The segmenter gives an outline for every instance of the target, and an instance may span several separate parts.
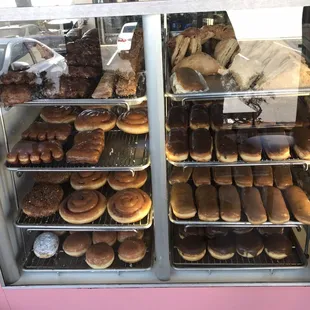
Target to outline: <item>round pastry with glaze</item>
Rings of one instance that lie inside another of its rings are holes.
[[[83,224],[90,223],[98,218],[105,212],[107,203],[104,195],[97,191],[93,190],[79,190],[81,191],[76,191],[71,194],[60,204],[59,211],[60,216],[67,222],[73,224]]]
[[[273,259],[283,259],[290,255],[292,251],[292,244],[291,242],[285,235],[281,234],[274,234],[267,237],[264,243],[265,245],[265,251],[267,255]]]
[[[234,229],[233,227],[233,232],[238,235],[241,234],[246,234],[252,231],[254,229],[251,227],[235,227]]]
[[[107,180],[108,174],[108,172],[100,171],[84,171],[80,172],[73,172],[70,179],[70,183],[72,187],[76,190],[81,190],[86,189],[93,190],[98,189],[103,186],[104,186]]]
[[[41,110],[40,117],[45,121],[49,123],[70,123],[74,122],[76,118],[79,113],[78,109],[76,107],[68,106],[46,106]]]
[[[59,240],[58,236],[53,233],[49,232],[45,232],[45,233],[40,234],[35,240],[33,247],[34,254],[39,258],[45,258],[43,259],[49,258],[55,255],[58,249],[59,245]]]
[[[120,115],[116,123],[117,127],[123,131],[130,134],[143,134],[148,133],[149,129],[148,122],[148,118],[146,109],[135,109],[124,113]]]
[[[243,257],[250,258],[252,258],[256,257],[262,253],[264,249],[264,246],[262,238],[258,232],[256,231],[252,231],[245,234],[241,234],[237,235],[236,240],[236,250],[239,255]]]
[[[138,171],[133,174],[129,171],[111,172],[108,177],[108,182],[111,187],[112,188],[117,191],[130,188],[140,188],[144,185],[147,180],[147,174],[146,170],[141,170],[143,171]]]
[[[177,243],[177,250],[181,257],[187,261],[197,261],[201,259],[205,256],[206,252],[206,245],[202,238],[198,236],[191,235],[179,240]]]
[[[70,172],[37,172],[33,174],[34,181],[37,183],[41,183],[58,184],[62,184],[68,182],[70,178],[71,174]]]
[[[217,236],[226,236],[228,233],[229,229],[226,227],[216,227],[208,226],[210,227],[205,227],[205,235],[209,238],[211,239]]]
[[[66,254],[70,256],[77,257],[79,257],[85,254],[88,248],[91,246],[92,242],[90,235],[86,232],[76,232],[76,233],[68,235],[63,244],[63,249]]]
[[[103,242],[109,245],[109,246],[113,246],[116,242],[117,238],[117,232],[113,231],[94,231],[92,234],[92,238],[93,244],[101,243]]]
[[[142,239],[144,235],[144,231],[142,230],[139,230],[135,231],[119,231],[117,234],[117,238],[118,242],[122,243],[123,242],[128,239]]]
[[[188,227],[180,225],[178,225],[179,229],[178,228],[179,236],[182,240],[188,236],[199,236],[203,237],[205,233],[204,230],[204,228],[200,227]]]
[[[118,255],[119,259],[127,263],[136,263],[142,260],[144,257],[146,253],[146,248],[145,244],[143,240],[137,239],[128,239],[121,243],[118,250]]]
[[[108,207],[107,205],[109,215],[118,223],[134,223],[143,219],[149,213],[151,208],[152,202],[148,194],[143,191],[139,189],[125,189],[114,194],[108,201]]]
[[[114,260],[115,255],[112,247],[105,243],[99,243],[93,245],[89,247],[86,253],[86,257],[85,261],[91,268],[96,269],[105,269],[111,266]]]
[[[208,251],[211,256],[216,259],[223,260],[231,259],[235,254],[236,249],[235,244],[235,240],[229,235],[225,236],[218,236],[213,239],[209,240],[208,245]]]

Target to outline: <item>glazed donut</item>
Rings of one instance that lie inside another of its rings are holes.
[[[115,126],[117,117],[114,113],[108,110],[104,109],[99,109],[101,110],[85,110],[80,113],[77,117],[75,121],[75,126],[76,130],[81,131],[93,130],[97,129],[101,129],[105,132],[110,130],[114,128]]]
[[[202,238],[203,237],[191,235],[179,240],[177,244],[177,250],[180,256],[187,261],[198,261],[204,257],[206,253],[206,245]]]
[[[79,112],[77,108],[76,107],[68,106],[46,106],[48,107],[44,107],[41,111],[40,116],[45,122],[52,123],[70,123],[74,122]]]
[[[117,191],[130,188],[141,188],[145,183],[147,179],[147,172],[144,170],[136,172],[135,171],[134,176],[130,171],[118,172],[113,172],[109,174],[108,181],[110,187]]]
[[[146,253],[146,248],[145,244],[143,240],[135,239],[126,239],[119,247],[118,252],[118,256],[121,261],[128,263],[136,263],[142,260],[144,257]]]
[[[70,183],[72,187],[76,190],[88,189],[93,190],[97,189],[105,185],[108,176],[108,172],[94,171],[84,171],[82,172],[73,172],[70,179]]]
[[[116,242],[117,238],[117,232],[113,231],[94,231],[92,234],[92,240],[93,244],[101,243],[103,242],[109,245],[109,246],[113,246]]]
[[[113,263],[115,255],[112,247],[105,243],[100,243],[90,246],[86,253],[86,262],[91,268],[96,269],[105,269],[109,267]]]
[[[106,206],[106,198],[100,192],[93,190],[82,190],[80,191],[76,191],[71,194],[65,199],[61,202],[59,209],[59,214],[66,222],[74,224],[84,224],[89,223],[97,219],[105,212]]]
[[[55,255],[58,249],[59,245],[59,240],[58,236],[53,233],[49,232],[45,232],[45,233],[40,234],[35,240],[33,247],[34,254],[39,258],[49,258]]]
[[[77,257],[79,257],[85,254],[88,248],[91,246],[92,242],[90,235],[86,232],[77,232],[69,235],[65,240],[63,244],[63,249],[66,254],[70,256]]]
[[[117,234],[117,238],[118,242],[122,243],[123,242],[128,239],[142,239],[144,235],[144,231],[143,230],[140,230],[136,231],[119,231]]]
[[[148,194],[143,191],[139,189],[125,189],[114,194],[108,201],[108,207],[107,205],[109,215],[118,223],[134,223],[142,219],[149,213],[151,208],[152,202]]]
[[[148,120],[147,111],[144,109],[135,109],[124,113],[119,116],[116,123],[117,127],[123,131],[130,134],[143,134],[148,133],[149,129],[148,124]]]

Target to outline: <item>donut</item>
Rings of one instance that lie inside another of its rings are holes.
[[[143,240],[137,239],[126,239],[125,241],[120,244],[118,251],[118,256],[121,261],[128,263],[136,263],[142,260],[144,257],[146,253],[146,248],[145,244]]]
[[[235,244],[235,240],[230,236],[232,235],[228,235],[226,236],[217,236],[213,239],[209,240],[208,245],[208,251],[211,256],[216,259],[221,260],[227,260],[232,258],[235,254],[236,249]]]
[[[113,246],[116,242],[117,238],[117,232],[111,231],[96,231],[92,233],[92,238],[93,244],[95,244],[103,242],[109,245],[109,246]]]
[[[96,243],[98,244],[91,245],[86,252],[86,257],[85,261],[91,268],[96,269],[105,269],[109,267],[110,267],[114,260],[115,255],[112,247],[105,243]]]
[[[70,256],[77,257],[79,257],[85,254],[88,248],[91,246],[92,242],[90,235],[86,232],[76,232],[76,233],[68,235],[63,244],[63,249],[66,254]]]
[[[108,174],[108,172],[94,171],[84,171],[82,172],[73,172],[70,179],[70,183],[72,187],[76,190],[88,189],[93,190],[98,189],[103,186],[104,186],[107,180]]]
[[[46,232],[41,234],[35,239],[33,247],[34,254],[39,258],[45,258],[43,259],[49,258],[55,255],[58,249],[59,245],[59,239],[57,235],[53,233],[49,232]]]
[[[178,240],[177,245],[177,250],[179,254],[184,260],[189,261],[198,261],[204,257],[206,253],[206,245],[202,238],[199,236],[190,235],[192,236],[188,236],[183,239]]]
[[[249,258],[253,258],[256,257],[262,253],[264,249],[264,246],[262,238],[258,232],[256,231],[252,231],[247,233],[237,235],[236,240],[236,250],[239,255],[243,257]]]
[[[272,234],[274,235],[269,235],[266,239],[264,243],[265,247],[265,251],[267,255],[273,259],[283,259],[290,255],[292,251],[292,244],[291,242],[285,235],[281,234]]]
[[[119,191],[124,189],[133,188],[140,188],[144,185],[147,180],[147,174],[146,170],[141,170],[143,171],[138,171],[133,174],[129,171],[119,172],[113,172],[109,174],[108,181],[109,184],[114,190]]]
[[[136,231],[119,231],[117,234],[117,238],[118,242],[122,243],[123,242],[128,239],[142,239],[144,235],[144,231],[143,230],[140,230]]]

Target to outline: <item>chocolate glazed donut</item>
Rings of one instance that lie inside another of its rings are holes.
[[[133,223],[139,221],[145,217],[149,213],[152,203],[150,197],[143,191],[139,189],[132,189],[126,189],[118,192],[111,197],[108,202],[108,212],[112,219],[119,223]]]
[[[129,188],[141,188],[145,183],[147,179],[147,172],[144,170],[140,171],[138,171],[133,174],[129,171],[121,172],[114,172],[110,173],[108,178],[108,182],[111,187],[112,188],[117,191]]]
[[[143,134],[148,133],[149,129],[148,124],[148,120],[147,111],[144,109],[134,109],[136,110],[131,110],[120,115],[118,119],[116,124],[118,128],[127,133],[132,134]]]
[[[75,191],[64,200],[61,204],[59,210],[60,215],[63,219],[69,223],[76,224],[84,224],[89,223],[99,218],[104,212],[107,204],[106,199],[102,194],[97,191],[93,190],[83,190],[79,191]]]

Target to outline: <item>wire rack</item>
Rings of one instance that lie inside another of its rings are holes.
[[[122,224],[117,222],[111,218],[106,210],[102,216],[96,220],[88,224],[83,224],[79,225],[73,224],[68,223],[62,219],[58,212],[48,217],[40,218],[35,218],[27,216],[20,208],[15,224],[17,227],[32,230],[38,230],[42,231],[51,230],[67,231],[65,230],[76,231],[109,231],[114,230],[118,231],[125,230],[137,230],[146,229],[151,227],[153,219],[153,211],[151,210],[147,216],[138,222],[126,224]],[[111,197],[115,192],[107,184],[100,190],[102,194],[107,198]],[[146,192],[150,194],[150,182],[146,182],[148,183],[141,188]],[[65,193],[69,194],[71,192],[66,190],[65,189]]]
[[[128,134],[118,130],[113,130],[106,133],[105,140],[105,147],[99,160],[98,164],[94,165],[84,164],[70,164],[65,161],[65,159],[59,162],[54,161],[50,164],[40,164],[18,165],[14,165],[6,163],[7,170],[16,171],[83,171],[87,170],[106,171],[140,171],[146,169],[150,164],[150,160],[148,142],[148,134],[136,135]],[[65,151],[71,148],[73,142],[71,141],[64,146]]]
[[[271,258],[263,251],[258,257],[254,258],[246,258],[242,257],[236,253],[233,258],[226,260],[219,260],[215,259],[207,252],[203,259],[196,262],[189,262],[183,259],[179,254],[176,248],[173,246],[172,253],[172,264],[174,269],[181,270],[228,270],[261,269],[267,269],[271,270],[276,269],[294,269],[303,268],[307,266],[307,260],[293,232],[291,231],[287,234],[292,243],[292,252],[287,258],[280,260],[276,260]]]

